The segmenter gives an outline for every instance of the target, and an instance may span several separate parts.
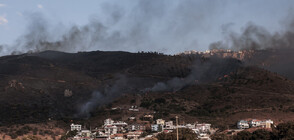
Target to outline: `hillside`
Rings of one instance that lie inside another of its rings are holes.
[[[0,57],[0,116],[2,125],[44,122],[49,118],[57,121],[74,119],[81,120],[85,119],[98,122],[107,117],[122,118],[126,119],[131,116],[141,117],[146,114],[156,111],[155,116],[171,119],[177,114],[189,121],[201,121],[210,122],[216,126],[233,126],[237,120],[244,118],[269,118],[280,122],[288,120],[290,116],[294,116],[294,107],[292,103],[294,99],[294,83],[286,78],[270,71],[254,66],[245,65],[240,61],[232,58],[206,57],[200,55],[178,55],[172,56],[155,53],[102,52],[98,51],[92,52],[66,53],[51,51],[44,52]],[[132,105],[140,106],[141,112],[137,113],[125,111],[112,111],[111,107],[118,107],[127,108]],[[88,102],[91,106],[85,109],[83,107]],[[97,91],[100,96],[93,96]]]
[[[184,58],[182,60],[175,57],[166,56],[153,53],[141,53],[141,54],[122,52],[89,52],[73,54],[49,51],[39,53],[18,55],[6,56],[0,58],[0,104],[1,124],[36,122],[47,120],[49,118],[55,119],[66,118],[73,118],[76,113],[79,106],[89,99],[93,91],[102,90],[106,87],[113,85],[119,74],[128,75],[128,80],[133,86],[127,90],[133,91],[140,87],[147,87],[158,81],[168,79],[175,76],[185,75],[189,69],[187,67],[191,61],[186,62]],[[68,96],[64,94],[66,90],[72,93]],[[145,84],[135,84],[143,80]],[[142,69],[149,72],[140,71]],[[161,64],[168,63],[165,65]]]

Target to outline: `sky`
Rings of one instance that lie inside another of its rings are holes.
[[[227,31],[241,32],[249,24],[261,26],[272,33],[284,30],[292,17],[294,2],[293,0],[209,0],[86,0],[88,1],[75,0],[0,0],[0,55],[6,55],[15,52],[40,51],[49,49],[70,52],[99,50],[112,51],[128,51],[132,52],[143,51],[157,51],[169,54],[173,54],[189,50],[194,50],[203,51],[208,49],[210,44],[217,41],[225,39]],[[62,47],[47,46],[43,47],[41,42],[61,42]]]

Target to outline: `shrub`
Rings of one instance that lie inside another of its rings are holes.
[[[9,135],[12,139],[16,139],[18,137],[17,134],[13,133],[9,133]]]
[[[34,128],[33,131],[33,135],[37,135],[38,129],[39,128]]]
[[[148,99],[143,99],[141,102],[140,106],[148,109],[152,104],[152,100]]]
[[[158,104],[162,104],[166,103],[166,100],[163,98],[158,98],[153,101]]]
[[[182,140],[198,140],[197,134],[192,131],[191,129],[183,128],[184,129],[179,129],[179,139]],[[157,139],[162,140],[169,140],[176,139],[176,130],[170,133],[161,133],[156,136]]]

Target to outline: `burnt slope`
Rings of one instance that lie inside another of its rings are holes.
[[[123,95],[122,99],[111,103],[108,107],[113,106],[127,106],[131,105],[130,101],[134,98],[137,105],[146,102],[144,108],[151,112],[158,111],[160,117],[170,118],[177,114],[193,120],[209,121],[215,124],[226,123],[231,123],[242,117],[257,117],[253,115],[259,114],[262,117],[273,116],[277,118],[285,119],[274,114],[291,114],[294,109],[293,102],[294,85],[292,81],[285,78],[277,74],[260,68],[244,66],[239,60],[226,58],[202,57],[201,55],[185,56],[171,56],[154,53],[103,52],[99,51],[75,53],[76,54],[51,51],[37,53],[0,57],[0,115],[2,124],[24,123],[45,121],[49,118],[58,120],[75,118],[79,107],[91,98],[92,91],[99,91],[103,93],[113,87],[117,87],[116,82],[122,74],[127,78],[123,88],[116,89],[119,93],[119,95]],[[184,82],[179,89],[172,92],[162,91],[144,93],[144,89],[152,87],[159,82],[170,83],[166,81],[172,81],[170,85],[177,84],[172,82]],[[91,111],[93,119],[98,118],[105,117],[105,113],[101,113],[101,109],[107,112],[104,107]],[[128,95],[138,94],[141,96],[128,96]],[[166,103],[160,103],[164,99]],[[173,80],[176,76],[177,80]]]
[[[189,71],[188,67],[192,61],[186,61],[187,59],[183,57],[179,58],[155,53],[139,53],[117,52],[103,52],[99,51],[91,52],[85,52],[73,54],[53,51],[47,51],[38,53],[18,55],[6,56],[0,58],[0,106],[1,124],[36,122],[46,120],[50,117],[54,119],[67,118],[73,118],[77,112],[77,108],[91,97],[92,91],[101,90],[112,85],[117,79],[117,74],[122,74],[128,76],[128,82],[134,87],[128,87],[126,92],[140,91],[139,89],[148,87],[159,81],[163,81],[176,76],[185,76]],[[65,93],[67,89],[73,94],[68,96]],[[148,73],[141,72],[141,69],[145,69]],[[177,69],[172,68],[177,66]]]
[[[228,123],[232,128],[238,120],[249,118],[272,119],[276,122],[289,121],[294,114],[294,104],[293,106],[294,98],[294,82],[275,73],[256,67],[241,67],[235,72],[219,78],[218,81],[213,83],[196,85],[187,87],[177,92],[159,92],[146,95],[140,99],[140,103],[145,108],[158,111],[158,115],[167,119],[174,118],[175,115],[179,115],[183,118],[190,122],[197,121],[209,122],[215,125],[220,126],[227,127]],[[164,99],[164,102],[158,102],[159,99]]]

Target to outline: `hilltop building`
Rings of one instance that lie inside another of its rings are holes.
[[[242,120],[240,120],[237,124],[237,128],[240,129],[245,129],[249,128],[249,124],[248,121]]]
[[[240,120],[237,124],[237,128],[240,129],[244,129],[256,127],[267,128],[271,128],[271,126],[273,123],[273,121],[269,119],[267,120],[249,119],[251,120],[247,119],[249,120]]]
[[[76,131],[81,131],[81,128],[82,126],[78,124],[71,124],[70,127],[71,127],[71,131],[78,130]]]

